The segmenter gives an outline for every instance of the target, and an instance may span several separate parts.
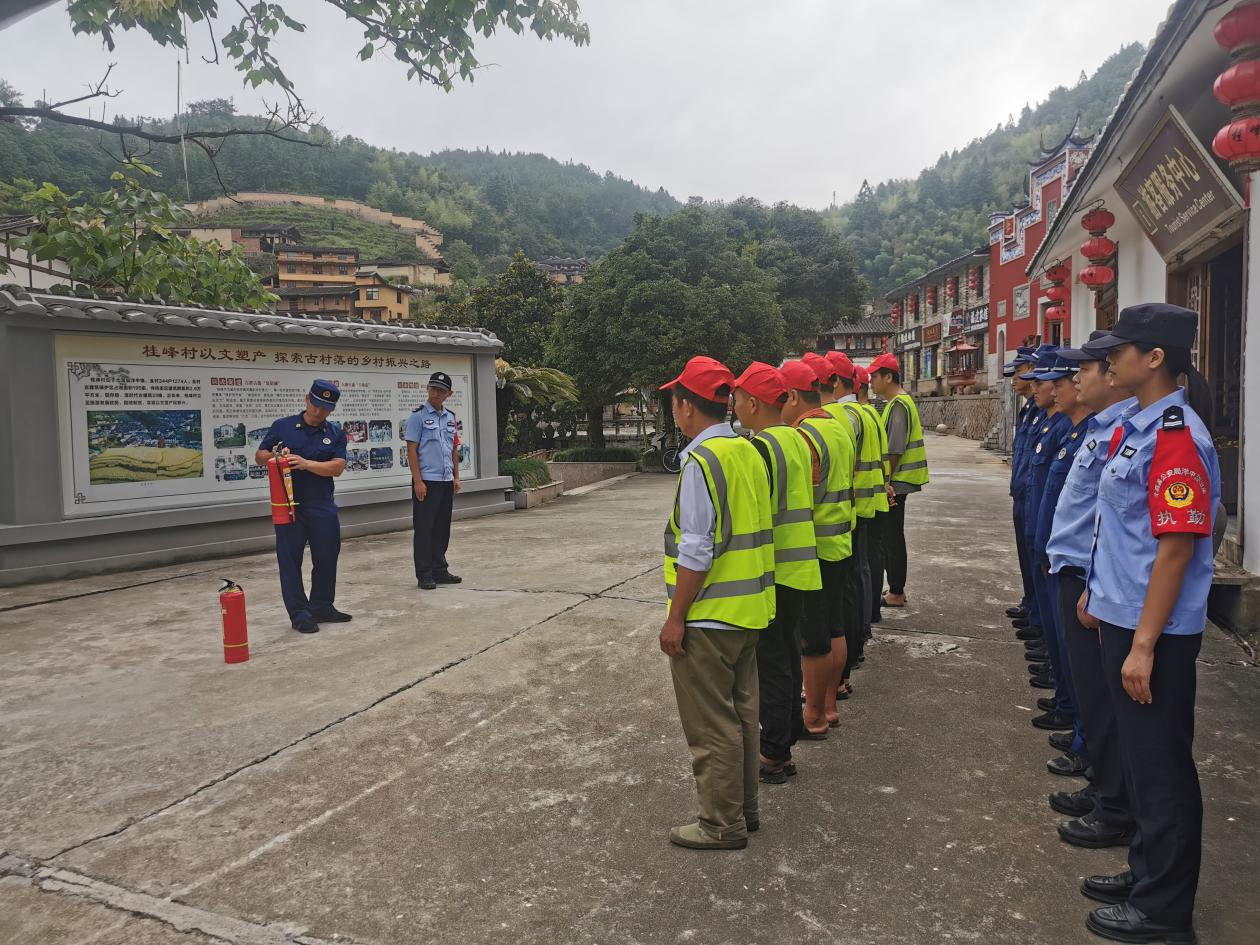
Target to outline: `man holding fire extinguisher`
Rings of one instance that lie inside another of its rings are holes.
[[[283,601],[295,630],[304,633],[317,633],[320,622],[347,622],[351,616],[334,609],[337,565],[340,548],[340,530],[333,480],[344,472],[347,464],[347,438],[342,428],[328,419],[341,395],[338,388],[327,380],[315,380],[305,399],[305,411],[275,421],[261,442],[254,461],[265,467],[273,457],[284,457],[291,472],[293,508],[293,520],[287,524],[275,524],[277,556]],[[310,596],[305,593],[302,568],[306,545],[310,544],[312,564]]]

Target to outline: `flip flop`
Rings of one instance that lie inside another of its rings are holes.
[[[904,603],[898,604],[889,602],[886,595],[881,595],[881,606],[893,608],[903,608],[907,605]]]

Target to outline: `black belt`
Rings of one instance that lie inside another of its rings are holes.
[[[1084,579],[1086,573],[1084,568],[1069,566],[1065,566],[1058,572],[1062,575]]]

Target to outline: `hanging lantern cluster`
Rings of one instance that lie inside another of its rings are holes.
[[[908,310],[911,315],[917,315],[919,308],[918,301],[919,301],[917,293],[908,297]]]
[[[935,309],[937,305],[938,295],[938,287],[934,284],[928,286],[926,290],[927,302],[928,308]]]
[[[947,297],[951,300],[957,300],[958,296],[958,276],[951,276],[947,278],[946,287]]]
[[[973,292],[977,291],[979,284],[979,271],[978,267],[969,267],[968,272],[968,289]]]
[[[1214,35],[1218,44],[1229,51],[1233,63],[1215,80],[1213,91],[1217,99],[1232,110],[1235,119],[1219,130],[1213,141],[1213,149],[1217,156],[1227,161],[1235,172],[1246,173],[1260,169],[1260,0],[1250,0],[1235,7],[1216,24]]]
[[[1044,316],[1047,321],[1062,321],[1067,317],[1068,313],[1067,301],[1069,296],[1069,291],[1066,284],[1071,275],[1070,269],[1064,262],[1058,262],[1045,270],[1044,275],[1049,284],[1044,290],[1044,295],[1054,303],[1045,310]]]
[[[1090,238],[1081,246],[1081,253],[1091,264],[1082,269],[1079,276],[1081,282],[1095,292],[1100,291],[1115,282],[1116,274],[1113,265],[1117,249],[1116,243],[1104,235],[1107,228],[1114,224],[1115,218],[1113,214],[1099,206],[1082,217],[1082,227],[1090,234]]]
[[[896,324],[900,323],[902,308],[900,301],[893,303],[891,314],[892,321]]]

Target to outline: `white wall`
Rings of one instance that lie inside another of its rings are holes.
[[[1243,338],[1243,349],[1241,357],[1242,381],[1242,405],[1240,445],[1242,456],[1242,466],[1239,495],[1239,516],[1241,521],[1244,568],[1254,574],[1260,573],[1260,431],[1254,431],[1250,439],[1246,434],[1253,418],[1260,418],[1260,361],[1252,365],[1260,356],[1260,291],[1254,291],[1250,284],[1260,258],[1260,227],[1249,221],[1245,245],[1244,264],[1245,304]],[[1251,174],[1251,192],[1255,194],[1260,183],[1260,174]],[[1256,511],[1250,510],[1250,499],[1258,496]]]

